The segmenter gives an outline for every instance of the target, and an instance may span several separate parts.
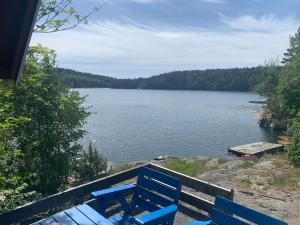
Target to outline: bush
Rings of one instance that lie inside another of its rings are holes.
[[[288,157],[289,161],[295,165],[299,166],[300,164],[300,131],[298,131],[298,132],[294,134],[292,141],[288,149]]]
[[[29,189],[29,185],[25,183],[23,183],[18,185],[14,188],[5,190],[2,193],[2,199],[0,202],[0,213],[3,213],[13,209],[17,207],[18,206],[23,205],[32,201],[39,199],[42,195],[40,194],[35,191],[30,191]]]
[[[103,155],[98,152],[96,148],[93,147],[91,143],[90,142],[88,150],[84,151],[80,158],[77,159],[75,167],[76,175],[75,175],[82,183],[85,182],[91,181],[104,176],[108,173],[108,164],[107,160]]]

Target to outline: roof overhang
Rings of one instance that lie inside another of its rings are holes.
[[[0,3],[0,79],[13,80],[17,83],[24,60],[31,36],[34,24],[38,11],[40,0],[1,0]]]

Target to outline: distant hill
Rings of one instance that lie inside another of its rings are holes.
[[[183,71],[176,71],[162,74],[146,78],[124,79],[118,79],[106,76],[80,72],[69,69],[58,68],[56,72],[62,76],[64,81],[73,88],[97,88],[95,87],[104,88],[129,89],[150,89],[173,90],[204,90],[227,91],[251,91],[261,81],[262,77],[263,67],[254,67],[250,68],[215,69]]]
[[[56,70],[59,75],[61,75],[64,82],[69,85],[73,88],[99,88],[110,87],[112,82],[112,81],[116,79],[111,77],[106,76],[91,74],[92,73],[79,72],[71,69],[57,68]]]

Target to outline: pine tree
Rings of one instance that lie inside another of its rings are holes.
[[[294,59],[296,55],[300,53],[300,26],[295,34],[295,35],[290,37],[290,43],[289,48],[288,48],[286,53],[284,53],[284,56],[281,63],[286,64],[290,62]]]

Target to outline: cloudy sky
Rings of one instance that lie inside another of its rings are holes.
[[[289,36],[295,33],[300,24],[300,0],[165,0],[74,0],[76,8],[85,14],[95,5],[103,5],[102,10],[91,17],[89,23],[72,30],[50,34],[33,34],[31,44],[39,43],[57,51],[58,57],[58,66],[88,72],[122,78],[145,77],[170,71],[179,70],[240,67],[263,65],[265,60],[281,58],[283,53],[288,46]]]

